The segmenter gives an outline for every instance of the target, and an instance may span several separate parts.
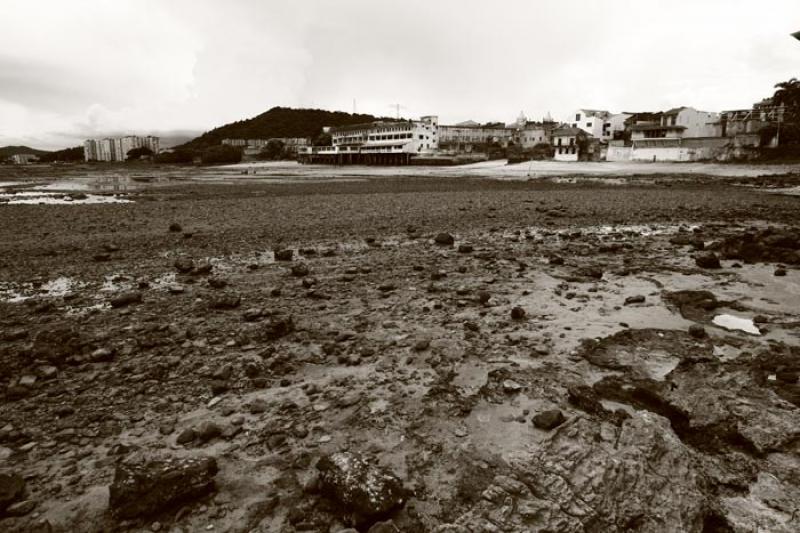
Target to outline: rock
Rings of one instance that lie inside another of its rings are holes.
[[[535,427],[545,430],[551,430],[559,426],[566,420],[561,410],[556,409],[545,411],[534,416],[532,420]]]
[[[182,231],[182,227],[180,224],[172,222],[169,226],[169,231],[177,233]]]
[[[276,340],[294,331],[295,326],[291,315],[287,315],[283,316],[274,316],[269,320],[265,322],[263,327],[261,330],[261,338],[265,340]]]
[[[340,503],[346,511],[352,513],[365,522],[367,525],[401,507],[405,503],[406,494],[401,481],[392,473],[380,467],[370,465],[365,459],[353,452],[339,452],[321,458],[317,464],[320,475],[320,486],[322,494]]]
[[[225,288],[228,284],[227,280],[217,277],[211,277],[206,280],[209,286],[215,289],[220,289]]]
[[[18,473],[0,473],[0,512],[4,512],[7,508],[21,499],[25,491],[25,481]]]
[[[129,305],[141,303],[143,299],[142,293],[138,291],[127,291],[118,294],[110,299],[110,304],[112,308],[118,308],[125,307]]]
[[[291,261],[293,258],[293,250],[289,249],[284,249],[280,250],[274,250],[274,257],[276,261]]]
[[[530,451],[516,455],[508,466],[508,475],[498,473],[467,511],[453,521],[465,529],[448,527],[436,531],[551,531],[568,532],[591,531],[615,532],[630,531],[676,533],[701,531],[711,503],[706,495],[706,477],[698,468],[695,454],[681,442],[673,432],[668,419],[649,413],[624,421],[620,427],[579,416],[563,424],[558,431],[550,433]],[[620,487],[635,487],[635,490],[620,490]]]
[[[714,252],[709,252],[705,253],[702,253],[695,256],[695,262],[698,267],[708,269],[717,269],[721,268],[720,260]]]
[[[458,252],[461,253],[466,254],[471,253],[474,251],[474,247],[472,245],[468,244],[460,244],[458,247]]]
[[[217,472],[217,461],[212,458],[174,458],[166,460],[155,460],[139,465],[117,464],[113,482],[110,487],[109,505],[113,515],[120,519],[129,519],[151,516],[166,508],[190,501],[205,495],[214,490],[214,477]]]
[[[57,367],[50,365],[42,365],[37,368],[37,372],[38,376],[45,380],[51,379],[57,376],[58,372]]]
[[[197,434],[195,430],[191,428],[186,428],[178,435],[176,439],[176,443],[180,445],[184,445],[189,443],[193,441],[197,438]]]
[[[515,381],[510,379],[505,379],[502,384],[504,391],[510,393],[517,393],[523,389],[522,385]]]
[[[645,302],[645,296],[643,295],[635,295],[626,298],[624,304],[627,305],[643,303]]]
[[[263,309],[259,308],[250,308],[245,310],[242,316],[243,320],[247,322],[254,322],[260,320],[264,314]]]
[[[526,315],[526,312],[522,307],[516,306],[511,310],[511,318],[514,320],[520,320],[524,319]]]
[[[310,270],[308,266],[304,263],[300,263],[292,266],[291,269],[291,275],[295,277],[304,277],[310,274]]]
[[[698,339],[702,339],[706,337],[707,333],[704,327],[698,324],[694,324],[689,327],[688,332],[692,337]]]
[[[413,349],[414,351],[419,352],[424,351],[428,349],[430,345],[430,340],[426,339],[421,339],[414,344]]]
[[[434,242],[439,245],[448,246],[453,246],[455,240],[452,234],[442,232],[437,234],[434,238]]]
[[[240,306],[241,298],[238,294],[232,293],[226,293],[228,294],[223,294],[213,297],[209,305],[213,309],[234,309]]]
[[[489,302],[491,298],[491,294],[489,292],[485,291],[480,291],[476,294],[478,302],[482,305],[487,305]]]
[[[389,520],[384,522],[378,522],[372,525],[368,531],[368,533],[400,533],[400,531],[394,523],[393,521]]]
[[[36,502],[32,500],[25,500],[13,504],[8,507],[5,511],[6,514],[10,516],[24,516],[30,513],[36,506]]]
[[[181,257],[175,260],[174,265],[175,269],[179,272],[185,274],[191,273],[194,269],[195,265],[192,259],[185,257]]]
[[[201,443],[205,443],[218,437],[222,434],[222,430],[219,425],[212,421],[205,421],[200,424],[196,430],[197,438]]]
[[[774,276],[778,277],[782,277],[787,275],[787,271],[785,268],[779,267],[774,272]]]
[[[213,269],[213,265],[207,261],[203,261],[198,263],[192,271],[192,275],[198,276],[207,275],[211,273]]]
[[[107,253],[98,253],[93,256],[93,260],[96,262],[106,262],[111,260],[111,254]]]

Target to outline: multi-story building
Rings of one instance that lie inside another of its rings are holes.
[[[603,134],[605,125],[611,116],[610,112],[604,110],[582,109],[577,109],[565,122],[573,128],[578,128],[597,139],[604,139]]]
[[[554,159],[557,161],[578,161],[583,156],[582,151],[585,150],[586,139],[588,134],[581,128],[567,127],[554,129],[552,133],[552,138],[554,150]]]
[[[551,137],[553,132],[557,126],[556,122],[548,121],[539,122],[527,121],[523,124],[519,125],[514,135],[514,142],[524,150],[529,150],[538,145],[551,144]]]
[[[307,146],[298,148],[298,155],[301,162],[365,163],[392,163],[397,164],[408,163],[412,157],[435,153],[439,146],[439,133],[438,116],[425,116],[416,121],[398,121],[386,122],[382,121],[331,128],[330,132],[332,140],[331,146]]]
[[[95,139],[89,139],[84,142],[84,157],[86,161],[125,161],[127,157],[128,152],[136,148],[148,148],[155,154],[159,152],[159,138],[154,136],[124,136],[126,137]]]
[[[468,121],[452,125],[440,125],[439,147],[443,150],[459,152],[470,152],[490,144],[498,144],[503,147],[507,147],[510,141],[512,141],[516,130],[501,123],[491,123],[483,125],[473,121]]]

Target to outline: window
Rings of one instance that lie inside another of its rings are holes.
[[[592,126],[592,122],[587,122],[586,125],[586,127],[591,128]]]
[[[558,138],[558,145],[559,147],[562,146],[562,142],[563,140],[562,138]],[[560,151],[559,153],[561,153]]]
[[[577,123],[573,123],[572,126],[574,128],[578,127],[577,126]]]
[[[419,136],[419,140],[423,140],[423,136],[421,133]]]
[[[574,144],[575,139],[571,137],[569,140],[569,145],[571,146],[575,145]]]
[[[577,114],[576,115],[576,119],[575,117],[576,122],[579,122],[581,119],[581,114],[579,113]]]

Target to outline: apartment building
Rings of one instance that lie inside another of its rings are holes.
[[[159,145],[160,141],[159,137],[151,136],[125,136],[124,137],[97,139],[89,139],[84,142],[84,155],[85,161],[125,161],[127,157],[128,152],[136,148],[149,148],[154,154],[159,152]]]

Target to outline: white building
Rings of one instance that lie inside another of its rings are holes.
[[[578,109],[564,122],[571,125],[572,128],[578,128],[598,139],[603,139],[604,126],[611,116],[610,112],[604,110],[582,109]]]

